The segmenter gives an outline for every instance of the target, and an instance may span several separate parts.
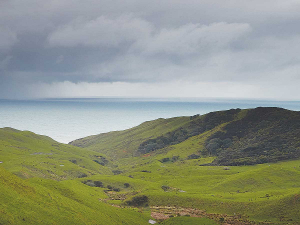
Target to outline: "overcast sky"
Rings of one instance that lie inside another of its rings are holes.
[[[50,0],[46,1],[36,0],[0,0],[0,98],[28,98],[118,96],[127,97],[183,97],[250,98],[288,100],[300,100],[300,0],[294,0],[146,0]]]

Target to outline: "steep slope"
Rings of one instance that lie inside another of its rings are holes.
[[[248,111],[246,116],[239,120],[230,123],[224,126],[223,130],[212,135],[206,142],[206,147],[210,153],[219,156],[213,163],[216,165],[250,165],[259,163],[274,162],[290,159],[295,159],[300,157],[300,112],[291,111],[280,108],[264,108],[260,107]]]
[[[128,130],[97,135],[77,140],[69,144],[82,147],[112,156],[116,159],[132,156],[149,156],[169,152],[181,146],[182,152],[189,152],[192,157],[203,157],[212,156],[217,157],[214,161],[212,165],[240,165],[273,162],[289,159],[295,159],[300,157],[300,112],[289,111],[285,109],[272,107],[268,108],[258,107],[259,108],[245,110],[237,109],[233,109],[225,111],[212,112],[202,116],[197,115],[189,117],[175,118],[165,120],[161,119],[145,123]],[[190,151],[192,149],[196,150],[194,153]],[[180,152],[179,157],[184,156]],[[197,145],[197,140],[201,144]]]
[[[53,179],[58,180],[81,177],[99,173],[110,174],[111,170],[105,165],[101,165],[98,163],[103,163],[104,156],[96,152],[59,143],[46,136],[37,135],[28,131],[21,131],[10,128],[2,128],[0,131],[0,158],[1,166],[11,172],[25,178],[36,177],[50,178]],[[106,160],[105,163],[108,165],[110,161]]]

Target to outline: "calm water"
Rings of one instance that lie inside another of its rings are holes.
[[[175,100],[157,99],[153,100],[137,99],[53,99],[49,100],[0,100],[0,127],[11,127],[22,130],[29,130],[39,134],[46,135],[64,144],[76,139],[87,136],[117,130],[121,130],[133,127],[143,122],[159,118],[168,118],[178,116],[189,116],[197,114],[204,114],[212,111],[229,109],[234,108],[253,108],[259,106],[275,106],[300,111],[300,102],[282,102],[260,101],[222,100],[215,101],[193,100]]]

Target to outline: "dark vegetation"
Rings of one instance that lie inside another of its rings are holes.
[[[230,166],[239,165],[251,165],[291,159],[295,159],[300,157],[300,113],[279,108],[273,107],[266,108],[264,107],[260,107],[247,110],[233,109],[225,111],[214,112],[201,116],[197,115],[190,117],[190,122],[183,126],[173,131],[152,139],[149,139],[140,144],[138,151],[141,154],[145,154],[183,142],[189,138],[203,133],[224,124],[223,127],[206,139],[204,149],[198,151],[188,156],[187,159],[197,159],[203,156],[218,156],[213,162],[207,165],[226,165]],[[159,161],[163,163],[170,162],[176,162],[178,158],[165,157]]]
[[[84,181],[81,182],[89,186],[94,187],[99,187],[103,188],[104,186],[102,182],[101,181],[97,181],[88,180]]]
[[[159,161],[163,163],[170,162],[175,162],[180,159],[178,158],[181,156],[174,156],[171,158],[167,157],[160,160]]]
[[[101,156],[94,156],[98,158],[99,159],[93,160],[93,161],[103,166],[106,166],[109,162],[105,157]]]
[[[212,155],[216,155],[217,159],[211,164],[216,165],[250,165],[292,159],[300,158],[300,113],[286,110],[281,108],[260,108],[249,110],[247,114],[244,118],[232,122],[226,125],[222,131],[217,132],[207,139],[206,144],[207,151]]]
[[[165,191],[167,191],[171,188],[168,186],[164,185],[160,187]]]
[[[85,180],[81,182],[91,187],[96,187],[105,188],[105,186],[102,181]],[[121,190],[121,188],[112,186],[113,185],[108,184],[106,187],[108,190],[105,191],[111,191],[120,192]],[[124,186],[126,188],[130,187],[130,184],[129,183],[125,183]]]
[[[198,116],[198,115],[190,117],[190,122],[186,125],[164,135],[160,136],[156,138],[147,140],[140,144],[138,151],[140,154],[144,154],[173,145],[180,143],[193,136],[195,136],[212,129],[221,124],[227,122],[232,121],[241,110],[242,109],[232,109],[227,111],[222,111],[209,113],[203,116]]]
[[[148,206],[149,200],[147,196],[146,195],[143,195],[139,196],[135,196],[130,200],[126,201],[126,204],[130,206],[140,207],[143,206]]]
[[[192,154],[188,156],[187,159],[196,159],[200,158],[200,156],[196,154]]]
[[[117,175],[123,173],[123,171],[119,170],[114,170],[112,171],[114,175]]]

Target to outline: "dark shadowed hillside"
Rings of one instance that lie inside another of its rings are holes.
[[[300,113],[279,108],[261,108],[263,107],[249,110],[245,117],[239,120],[227,124],[222,131],[217,132],[207,139],[206,146],[211,153],[219,157],[212,163],[219,165],[233,165],[254,164],[270,162],[274,162],[282,160],[300,158]]]

